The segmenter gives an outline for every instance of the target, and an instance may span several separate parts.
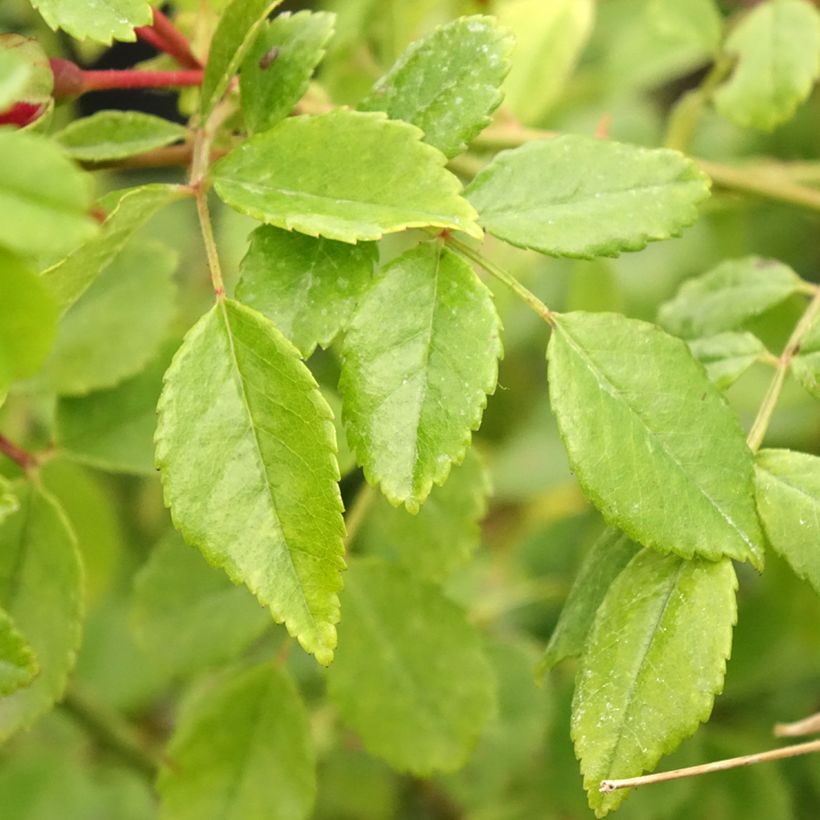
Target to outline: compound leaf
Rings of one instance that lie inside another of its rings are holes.
[[[42,277],[54,294],[62,310],[67,310],[85,291],[97,277],[117,256],[134,233],[152,216],[170,203],[190,195],[189,191],[182,185],[150,184],[144,186],[113,192],[104,199],[103,204],[109,212],[98,236],[82,246],[69,256],[44,271]]]
[[[757,453],[755,471],[757,505],[764,528],[772,546],[790,565],[800,577],[809,581],[816,591],[820,594],[820,555],[817,548],[820,543],[820,458],[814,455],[786,450],[764,449]]]
[[[46,357],[54,341],[57,328],[57,307],[51,294],[36,275],[18,258],[0,249],[0,352],[0,394],[15,380],[28,377],[35,373]]]
[[[479,213],[479,222],[488,232],[518,247],[533,249],[549,255],[588,258],[599,256],[617,256],[620,252],[640,250],[650,242],[676,236],[697,218],[697,205],[709,195],[709,180],[687,157],[666,149],[650,149],[574,135],[531,142],[513,150],[500,152],[473,180],[464,193]]]
[[[288,118],[266,132],[252,137],[214,165],[214,189],[228,205],[247,215],[281,228],[348,242],[379,239],[383,234],[415,227],[433,226],[464,231],[474,236],[481,236],[472,207],[459,196],[460,183],[445,167],[444,155],[421,141],[421,132],[410,124],[386,119],[385,115],[337,109],[326,114]]]
[[[188,543],[199,548],[212,564],[222,567],[233,581],[244,583],[304,647],[325,665],[331,661],[336,638],[343,559],[341,502],[332,414],[297,352],[264,316],[232,300],[221,300],[190,330],[167,372],[158,408],[159,418],[156,436],[156,461],[162,473],[165,497],[176,525]]]
[[[687,344],[693,356],[704,365],[708,377],[720,390],[725,390],[766,353],[766,349],[758,337],[748,332],[725,332],[692,340]]]
[[[14,487],[21,507],[0,524],[0,608],[6,612],[23,635],[38,661],[40,672],[31,685],[0,699],[0,742],[31,723],[51,706],[63,694],[68,674],[73,666],[80,639],[82,607],[82,569],[74,537],[62,512],[49,497],[26,482],[20,482]]]
[[[226,90],[232,78],[237,72],[246,55],[253,45],[261,27],[270,13],[280,4],[282,0],[232,0],[222,13],[211,41],[208,58],[201,88],[200,110],[203,118],[207,117]]]
[[[270,626],[270,616],[250,594],[246,588],[232,584],[224,573],[209,565],[198,552],[186,545],[178,534],[173,530],[154,547],[148,560],[135,576],[131,613],[131,622],[137,642],[166,669],[178,674],[190,674],[235,658]]]
[[[562,660],[582,654],[590,628],[604,598],[615,579],[640,549],[623,532],[611,527],[606,529],[591,547],[575,579],[538,668],[538,674],[542,675]]]
[[[375,243],[351,244],[289,232],[270,226],[261,226],[252,233],[248,251],[241,264],[241,278],[236,290],[236,298],[265,314],[305,357],[310,356],[317,344],[327,347],[341,330],[346,327],[360,297],[371,283],[378,252]]]
[[[480,543],[480,522],[486,510],[486,501],[489,490],[489,476],[480,457],[471,447],[460,465],[454,467],[443,486],[434,488],[417,514],[412,515],[405,510],[395,508],[382,498],[377,498],[369,508],[354,543],[364,551],[377,554],[397,562],[410,571],[430,580],[440,581],[468,560]]]
[[[24,255],[34,256],[43,252],[43,238],[48,236],[48,249],[56,254],[67,253],[97,233],[98,225],[87,215],[92,203],[90,177],[75,166],[51,141],[39,136],[19,131],[0,130],[0,246]]]
[[[372,91],[359,105],[363,111],[385,111],[390,118],[403,120],[418,126],[425,133],[425,140],[450,158],[466,150],[467,145],[490,121],[490,115],[502,101],[501,84],[509,70],[513,38],[498,26],[492,17],[472,16],[460,18],[440,27],[424,38],[410,45],[386,75],[377,81]]]
[[[618,806],[629,792],[625,790],[603,794],[598,791],[601,780],[636,776],[653,768],[663,754],[669,753],[710,715],[715,695],[721,691],[736,615],[736,578],[731,562],[687,561],[645,549],[637,554],[612,584],[593,623],[579,669],[573,703],[571,729],[591,807],[600,818]]]
[[[48,25],[53,29],[62,29],[78,40],[88,39],[101,43],[110,45],[113,39],[123,41],[135,41],[134,27],[150,25],[152,21],[152,10],[147,0],[107,0],[90,3],[85,0],[32,0],[32,4],[40,13]]]
[[[640,544],[687,558],[699,556],[715,560],[726,557],[762,563],[762,535],[754,507],[752,458],[736,416],[683,343],[653,325],[614,314],[572,313],[558,316],[548,352],[551,403],[574,470],[582,486],[610,524],[619,527]]]
[[[278,15],[262,28],[243,62],[240,77],[241,106],[246,126],[251,133],[267,130],[288,115],[307,90],[312,73],[324,55],[326,46],[333,33],[335,18],[333,13],[301,11],[295,14],[287,12]]]
[[[0,696],[4,697],[22,688],[29,686],[39,671],[38,663],[33,652],[15,626],[14,622],[4,610],[0,607]]]
[[[752,127],[768,131],[785,122],[793,115],[799,104],[807,98],[820,72],[820,14],[808,0],[770,0],[751,10],[731,32],[725,44],[725,50],[736,57],[737,64],[729,80],[714,93],[717,110],[741,127]]]
[[[433,584],[417,579],[399,568],[374,559],[360,559],[350,565],[342,597],[345,616],[339,627],[339,647],[335,661],[328,671],[328,690],[343,719],[359,734],[367,751],[385,759],[394,768],[424,776],[436,771],[454,770],[464,763],[495,708],[495,679],[483,651],[480,633],[466,619],[464,613]]]
[[[460,462],[469,444],[472,430],[478,429],[487,395],[495,390],[498,358],[501,354],[500,325],[490,292],[463,260],[437,242],[420,244],[394,260],[361,302],[345,338],[340,386],[343,397],[343,413],[349,441],[371,484],[378,484],[392,504],[402,504],[415,513],[434,485],[444,483],[452,463]]]
[[[105,110],[74,121],[54,135],[54,139],[62,146],[66,154],[73,159],[94,162],[119,159],[167,145],[185,138],[187,131],[183,126],[153,115],[135,111]]]
[[[752,256],[723,262],[703,275],[686,281],[673,299],[661,306],[658,316],[660,324],[669,332],[687,339],[715,334],[734,329],[783,301],[800,289],[801,280],[793,270],[781,262]]]
[[[316,792],[315,754],[311,744],[308,714],[293,681],[278,665],[266,663],[226,676],[211,689],[194,696],[184,707],[168,748],[168,759],[174,763],[161,769],[157,787],[161,797],[160,817],[164,820],[199,820],[213,815],[214,807],[218,805],[221,820],[302,820],[310,815]]]
[[[95,390],[112,387],[141,371],[157,353],[167,334],[175,309],[173,274],[177,265],[177,254],[169,248],[156,242],[144,242],[130,246],[116,257],[65,314],[60,322],[54,347],[43,369],[43,380],[59,395],[83,395]]]

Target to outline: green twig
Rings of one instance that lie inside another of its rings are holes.
[[[448,235],[446,239],[447,244],[459,254],[483,268],[490,274],[506,285],[540,317],[551,326],[556,326],[552,311],[534,294],[510,274],[470,246]]]
[[[348,549],[353,542],[360,527],[367,515],[370,508],[376,497],[376,491],[371,485],[364,481],[355,498],[345,518],[346,534],[344,540],[345,549]]]
[[[796,326],[777,362],[776,371],[767,391],[747,438],[748,445],[754,453],[758,450],[763,441],[784,384],[786,375],[792,361],[799,351],[802,342],[806,334],[820,313],[820,288],[818,288],[811,302]]]

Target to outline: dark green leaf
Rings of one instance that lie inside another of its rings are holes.
[[[683,343],[653,325],[614,314],[573,313],[557,316],[548,354],[551,403],[572,465],[582,486],[610,524],[620,528],[638,543],[687,558],[699,556],[716,560],[725,556],[762,564],[762,535],[753,502],[752,458],[737,418]]]
[[[255,308],[267,316],[285,336],[289,338],[305,357],[309,357],[317,345],[327,347],[341,330],[346,327],[360,297],[372,282],[374,264],[379,253],[374,243],[350,244],[288,232],[269,226],[261,226],[252,233],[249,249],[241,264],[242,277],[236,289],[236,298]]]
[[[347,574],[342,599],[345,616],[339,627],[339,647],[335,661],[328,671],[329,692],[344,720],[360,735],[366,750],[387,760],[394,768],[424,776],[432,772],[458,769],[466,760],[495,706],[495,680],[482,648],[480,633],[468,623],[462,611],[445,597],[435,585],[416,579],[397,567],[371,559],[354,562]]]
[[[419,140],[422,132],[409,124],[386,119],[383,114],[336,110],[317,116],[288,118],[270,130],[249,139],[213,166],[214,187],[221,198],[237,210],[259,220],[288,230],[350,242],[379,239],[382,235],[414,227],[447,227],[481,237],[472,207],[459,196],[460,183],[445,167],[444,155]]]
[[[242,111],[248,130],[252,133],[266,130],[288,115],[307,90],[312,73],[324,55],[326,46],[333,33],[335,14],[303,11],[292,15],[288,12],[281,13],[262,28],[243,62],[240,77]]]
[[[576,257],[617,256],[620,252],[640,250],[650,242],[676,236],[697,218],[697,206],[709,195],[709,180],[688,158],[667,149],[649,149],[574,135],[531,142],[512,150],[500,152],[470,183],[465,194],[479,213],[479,222],[490,233],[514,245],[551,255]]]
[[[773,548],[787,560],[798,576],[809,581],[816,591],[820,593],[820,493],[820,458],[814,455],[786,450],[765,449],[757,454],[755,471],[758,509],[764,528]]]
[[[479,426],[487,395],[495,390],[498,359],[501,355],[500,326],[490,292],[464,261],[437,242],[421,244],[394,260],[362,301],[345,338],[343,367],[340,381],[348,439],[371,484],[378,484],[392,504],[404,504],[412,512],[417,511],[434,485],[444,483],[452,463],[460,462],[470,442],[471,432]]]
[[[611,585],[640,548],[623,533],[614,528],[607,528],[595,542],[588,553],[573,584],[538,668],[538,674],[542,675],[562,660],[582,654],[591,625],[599,608]]]
[[[361,102],[360,109],[368,111],[384,111],[393,119],[401,119],[418,126],[425,134],[425,140],[450,158],[466,150],[467,145],[490,121],[490,115],[502,101],[501,84],[510,68],[509,56],[513,46],[513,38],[498,26],[492,17],[470,16],[451,21],[408,47],[390,71],[376,83],[370,94]]]
[[[166,500],[177,526],[188,543],[199,548],[210,562],[225,569],[232,581],[244,583],[323,665],[331,661],[336,641],[335,623],[339,620],[338,592],[342,585],[340,570],[344,568],[342,538],[343,526],[331,412],[295,349],[262,315],[231,300],[220,300],[189,332],[166,375],[159,407],[156,459],[162,474]]]
[[[736,619],[736,578],[731,562],[687,561],[646,549],[635,556],[610,587],[590,631],[577,678],[572,714],[572,734],[590,804],[599,818],[618,807],[629,792],[625,790],[602,794],[598,791],[601,780],[632,777],[654,768],[661,756],[670,752],[710,716],[715,695],[722,690],[726,662],[731,650],[732,628]]]
[[[224,677],[216,686],[194,698],[184,708],[168,747],[168,760],[174,762],[162,768],[157,787],[161,797],[161,820],[200,820],[213,816],[217,806],[220,820],[302,820],[310,815],[316,792],[315,756],[312,748],[308,714],[292,681],[276,664],[264,664]]]

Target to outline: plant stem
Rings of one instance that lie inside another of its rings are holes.
[[[754,453],[758,450],[763,441],[785,381],[786,374],[793,359],[799,351],[803,339],[820,312],[820,288],[818,288],[808,307],[794,329],[778,361],[775,374],[769,386],[747,438],[748,445]]]
[[[345,518],[346,533],[344,539],[344,544],[347,551],[354,539],[370,508],[376,497],[376,490],[368,483],[364,481],[355,498]]]
[[[791,723],[779,723],[774,726],[774,734],[779,737],[792,737],[803,736],[820,732],[820,713],[816,713],[808,717]]]
[[[781,759],[804,755],[820,751],[820,740],[815,740],[758,753],[736,757],[690,767],[631,778],[614,780],[605,780],[600,783],[599,792],[608,793],[619,789],[635,787],[685,778]]]
[[[83,85],[83,92],[118,89],[156,88],[201,85],[204,73],[201,69],[174,71],[145,71],[133,69],[120,70],[112,69],[110,70],[82,71]]]
[[[38,460],[35,456],[12,442],[4,436],[0,434],[0,452],[19,466],[22,470],[27,471],[37,466]]]
[[[215,296],[219,299],[223,298],[225,294],[224,282],[212,225],[207,198],[207,189],[203,186],[198,186],[195,190],[195,197],[197,212],[209,267]]]
[[[125,763],[151,781],[155,778],[160,766],[160,760],[136,735],[131,726],[117,713],[92,700],[86,695],[73,688],[69,689],[60,705],[62,709],[71,715],[92,736],[99,746],[115,754]]]
[[[174,57],[180,65],[192,69],[199,69],[203,67],[201,63],[192,52],[188,40],[173,24],[168,17],[154,7],[152,26],[136,28],[136,32],[138,36],[158,49]]]
[[[510,274],[485,257],[479,252],[448,234],[446,242],[461,255],[480,266],[493,276],[506,285],[542,319],[554,328],[555,324],[552,311],[534,294]]]

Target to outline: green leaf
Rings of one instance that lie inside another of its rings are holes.
[[[213,166],[215,191],[231,207],[254,218],[289,230],[349,242],[378,239],[383,235],[413,227],[436,227],[456,229],[481,237],[472,207],[459,196],[460,183],[445,167],[444,155],[421,141],[421,131],[406,123],[389,120],[382,114],[337,109],[326,114],[285,119],[275,127],[246,141]]]
[[[31,75],[31,67],[22,55],[7,48],[0,34],[0,111],[4,111],[22,98],[21,96]]]
[[[668,149],[649,149],[575,135],[567,135],[533,142],[512,150],[500,152],[472,181],[464,193],[480,215],[479,221],[490,233],[518,247],[537,250],[548,255],[577,257],[616,256],[622,251],[638,251],[650,242],[676,236],[697,218],[697,206],[709,195],[709,180],[688,158]]]
[[[658,315],[660,324],[669,332],[684,338],[706,336],[732,330],[780,303],[800,289],[801,280],[791,268],[779,261],[752,256],[723,262],[703,275],[685,282],[674,299],[662,305]]]
[[[331,412],[297,352],[264,316],[232,300],[220,300],[189,332],[168,371],[158,409],[156,460],[162,474],[166,500],[176,525],[188,543],[199,548],[211,563],[224,569],[232,580],[245,584],[301,644],[323,664],[331,663],[336,640],[335,624],[339,618],[340,569],[344,569],[343,526]]]
[[[639,553],[615,580],[605,598],[592,627],[578,673],[572,711],[572,733],[591,807],[599,818],[618,807],[629,792],[625,790],[602,794],[597,790],[601,780],[632,777],[654,768],[661,756],[670,752],[710,716],[715,695],[722,690],[726,661],[730,655],[732,631],[736,618],[736,578],[731,562],[686,561],[646,549]]]
[[[236,74],[246,55],[253,45],[259,31],[269,14],[280,4],[282,0],[232,0],[222,13],[211,42],[201,90],[200,112],[203,118],[207,118],[216,104],[225,92],[232,78]]]
[[[69,256],[43,272],[42,277],[56,297],[63,311],[67,310],[85,291],[99,275],[118,255],[135,232],[152,216],[169,204],[190,195],[189,191],[182,185],[150,184],[144,186],[113,192],[105,198],[104,203],[111,206],[108,215],[98,236],[78,249]]]
[[[568,79],[592,29],[596,12],[594,0],[551,0],[547,4],[541,0],[509,0],[496,6],[500,23],[514,32],[516,43],[511,72],[505,85],[506,103],[518,118],[527,124],[537,124],[565,90]]]
[[[311,76],[324,55],[326,46],[333,34],[335,15],[331,13],[302,11],[292,15],[288,11],[280,14],[262,28],[243,62],[240,77],[240,87],[242,111],[247,128],[252,133],[267,130],[288,115],[307,90]]]
[[[820,398],[820,321],[815,321],[804,338],[800,348],[799,355],[792,360],[790,367],[793,374],[808,392],[816,398]]]
[[[216,686],[192,699],[184,709],[168,747],[167,759],[174,762],[162,767],[157,786],[161,799],[160,817],[164,820],[198,820],[213,816],[216,806],[221,820],[300,820],[310,815],[316,792],[315,754],[312,747],[308,715],[293,681],[278,665],[265,663],[224,677]]]
[[[719,111],[737,125],[769,131],[790,119],[800,103],[807,99],[820,73],[820,14],[808,0],[768,0],[750,11],[731,32],[725,43],[725,50],[738,60],[730,79],[714,93],[714,102]]]
[[[19,502],[15,494],[12,489],[10,482],[4,477],[0,475],[0,523],[10,515],[19,509]]]
[[[723,19],[720,11],[714,0],[650,0],[649,11],[658,30],[666,36],[672,36],[676,39],[684,40],[702,48],[706,52],[715,54],[720,44],[723,28]]]
[[[0,130],[0,246],[25,255],[36,255],[43,251],[44,237],[48,237],[48,249],[56,254],[68,252],[94,235],[98,229],[96,223],[87,215],[92,203],[90,178],[63,155],[59,148],[43,137],[18,131]]]
[[[136,40],[134,27],[150,25],[152,21],[151,7],[146,0],[106,0],[102,3],[91,3],[80,0],[31,0],[32,4],[40,13],[48,25],[53,29],[62,29],[76,39],[82,40],[87,38],[97,42],[110,45],[113,39],[130,42]]]
[[[415,516],[402,509],[396,509],[382,498],[377,498],[371,506],[354,542],[363,551],[377,554],[401,564],[410,571],[430,580],[441,581],[455,569],[467,562],[480,543],[480,522],[486,511],[486,499],[489,492],[489,476],[480,457],[470,448],[462,464],[453,468],[445,484],[432,490],[429,497]]]
[[[342,421],[342,400],[336,391],[324,385],[320,385],[320,389],[332,412],[338,448],[337,459],[341,476],[345,476],[356,468],[356,457],[349,446]]]
[[[344,618],[339,627],[339,647],[335,662],[328,671],[328,691],[345,722],[359,735],[366,749],[398,770],[425,776],[434,772],[458,769],[466,760],[495,707],[495,679],[483,651],[480,633],[467,621],[463,612],[434,585],[416,578],[395,567],[371,558],[352,562],[342,595]]]
[[[241,264],[241,278],[236,290],[236,298],[265,314],[307,359],[319,343],[325,349],[347,325],[359,299],[372,282],[374,265],[379,255],[375,243],[360,243],[356,245],[284,231],[270,226],[261,226],[251,234],[249,249]]]
[[[40,43],[36,40],[12,33],[2,33],[0,37],[0,57],[9,62],[6,68],[0,68],[0,111],[18,102],[25,102],[45,106],[52,102],[51,97],[54,83],[53,74],[48,57]]]
[[[539,664],[537,674],[543,675],[562,660],[582,654],[594,618],[611,585],[640,548],[619,530],[610,527],[605,530],[592,546],[579,570],[551,636],[543,657]]]
[[[22,261],[0,249],[0,353],[0,393],[16,380],[30,376],[36,372],[46,357],[54,341],[57,328],[57,307],[51,294],[36,275]]]
[[[12,620],[4,610],[0,607],[0,697],[5,697],[20,689],[30,685],[39,671],[37,660],[33,652],[15,626]]]
[[[137,641],[150,657],[177,675],[188,675],[230,660],[238,656],[270,626],[270,617],[245,588],[233,585],[224,573],[208,565],[200,554],[185,544],[180,536],[173,530],[154,547],[148,560],[135,576],[131,615],[131,622]]]
[[[55,440],[58,450],[73,460],[104,470],[150,476],[154,473],[153,437],[156,425],[156,408],[162,388],[162,377],[168,366],[172,351],[164,349],[141,373],[111,389],[97,391],[84,396],[58,398],[55,417]]]
[[[130,245],[125,252],[120,253],[65,314],[59,324],[55,345],[43,369],[42,380],[60,395],[84,395],[95,390],[112,387],[141,371],[157,353],[166,336],[175,311],[173,274],[177,265],[177,254],[169,248],[154,241]]]
[[[344,402],[344,418],[349,440],[370,483],[379,485],[392,504],[404,504],[410,512],[417,512],[434,484],[443,484],[453,464],[461,461],[469,445],[472,431],[479,427],[487,395],[494,391],[497,379],[497,360],[501,356],[500,325],[490,292],[462,259],[437,242],[420,244],[394,260],[360,303],[345,339],[340,387]]]
[[[737,418],[683,343],[653,325],[614,314],[573,313],[558,316],[548,352],[551,404],[574,471],[585,491],[611,525],[620,528],[640,544],[684,557],[700,556],[714,560],[725,557],[751,561],[758,568],[762,562],[762,537],[753,502],[752,458]]]
[[[53,136],[64,149],[65,153],[73,159],[94,162],[119,159],[173,143],[186,137],[187,131],[183,126],[155,116],[139,112],[113,111],[102,111],[74,121]]]
[[[757,506],[766,533],[772,546],[790,565],[798,576],[806,580],[820,593],[820,555],[817,548],[820,543],[820,458],[814,455],[787,450],[765,449],[757,453],[755,471]]]
[[[63,692],[80,641],[82,604],[82,571],[74,538],[61,511],[49,497],[26,482],[15,485],[21,508],[0,523],[0,606],[15,623],[39,662],[40,672],[31,685],[0,699],[0,742],[29,725],[59,699]]]
[[[730,386],[766,353],[766,349],[757,336],[747,332],[725,332],[689,341],[688,346],[693,356],[704,365],[708,377],[719,389],[724,390]]]
[[[491,120],[490,115],[502,101],[501,84],[510,69],[509,57],[513,46],[513,37],[496,25],[493,17],[471,16],[456,19],[409,46],[388,73],[376,82],[372,91],[359,106],[364,111],[385,111],[391,119],[401,119],[418,126],[425,133],[425,141],[437,148],[449,158],[463,152],[469,143]]]

